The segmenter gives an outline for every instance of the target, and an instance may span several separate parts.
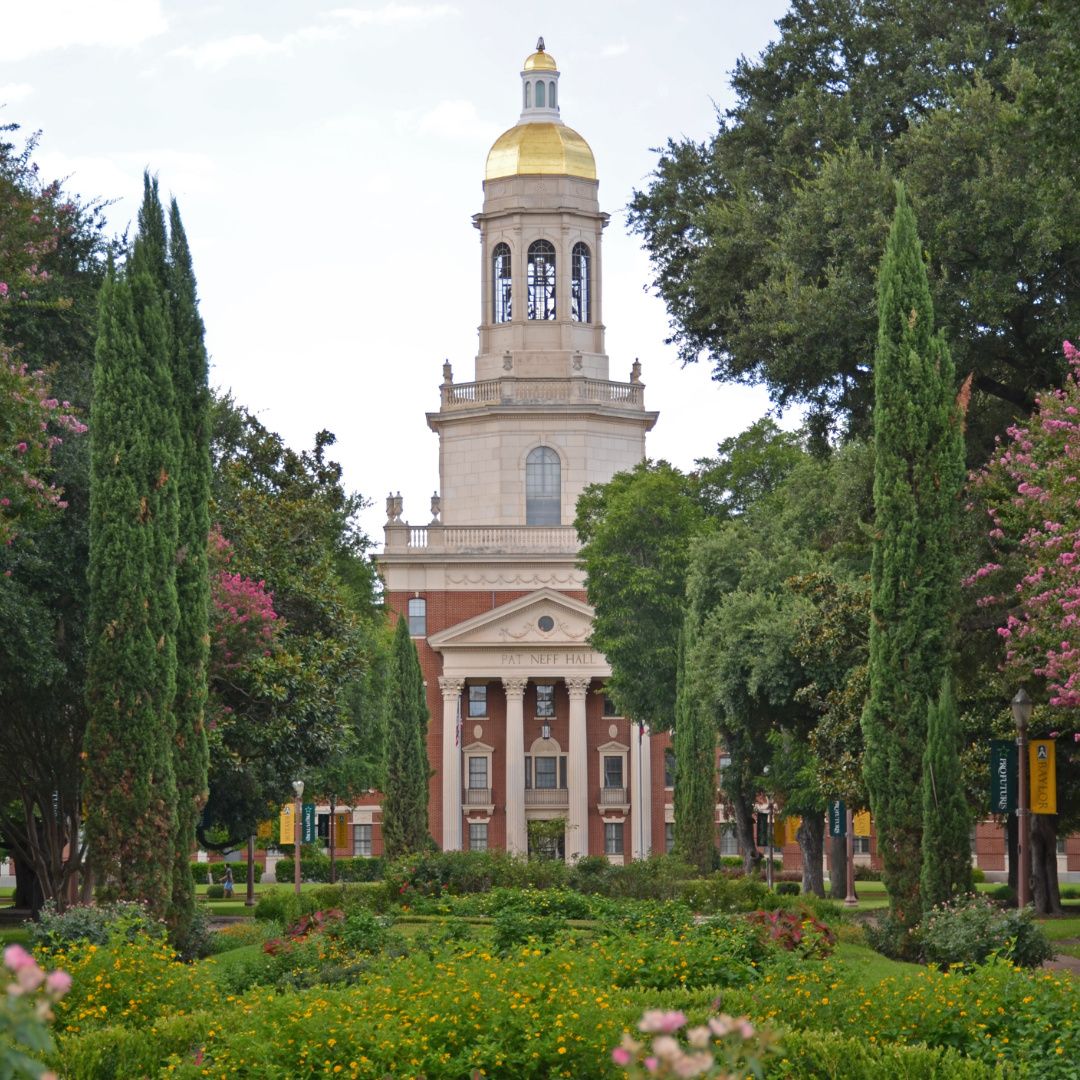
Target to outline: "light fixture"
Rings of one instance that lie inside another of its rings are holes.
[[[304,789],[304,783],[302,780],[292,781],[292,787],[296,796],[298,799],[302,797]]]
[[[549,723],[543,722],[541,728],[541,738],[546,741],[551,739],[551,728]]]
[[[1022,733],[1026,730],[1033,710],[1033,702],[1024,688],[1020,688],[1011,702],[1012,713],[1017,730]]]

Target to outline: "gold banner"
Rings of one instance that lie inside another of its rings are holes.
[[[287,803],[282,806],[279,819],[279,844],[293,844],[295,841],[295,830],[294,807],[293,803]]]
[[[256,838],[263,841],[273,839],[273,823],[270,819],[259,823],[257,827]]]
[[[796,833],[801,824],[801,817],[791,816],[777,819],[774,826],[775,837],[774,841],[776,846],[782,847],[786,844],[792,844],[797,843]]]
[[[1030,808],[1032,813],[1041,814],[1057,814],[1056,785],[1056,748],[1054,740],[1031,740],[1029,744]]]
[[[856,812],[853,816],[853,835],[860,837],[869,837],[871,834],[871,816],[868,810]]]
[[[335,829],[335,836],[334,847],[340,849],[349,847],[349,814],[336,814]]]

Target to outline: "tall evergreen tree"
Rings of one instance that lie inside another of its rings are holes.
[[[674,828],[675,850],[703,873],[711,872],[716,844],[715,809],[716,799],[716,753],[717,731],[710,715],[687,686],[686,673],[687,636],[692,632],[688,625],[680,636],[678,652],[674,734],[673,738],[676,768],[674,791]]]
[[[143,304],[154,295],[153,281],[133,255],[128,274],[118,274],[112,267],[102,288],[91,420],[91,470],[87,703],[89,714],[85,742],[88,765],[86,787],[86,829],[90,857],[102,897],[144,899],[158,917],[166,915],[170,902],[175,793],[171,757],[171,726],[164,711],[167,646],[158,594],[163,585],[162,542],[158,533],[163,464],[153,430],[160,422],[161,369],[165,364],[162,304],[153,305],[138,319],[135,305],[136,285]]]
[[[174,936],[181,948],[186,942],[194,909],[194,887],[189,865],[199,815],[207,797],[209,752],[203,718],[207,694],[209,642],[209,586],[208,565],[209,505],[211,476],[208,365],[190,250],[175,198],[169,210],[169,254],[166,283],[172,333],[170,359],[180,440],[178,480],[178,544],[176,562],[176,591],[180,611],[176,637],[177,666],[173,763],[177,789],[177,805],[172,894]]]
[[[902,186],[897,184],[897,204],[878,280],[879,328],[875,362],[875,534],[871,573],[871,609],[869,647],[869,694],[862,720],[866,744],[864,771],[876,824],[892,916],[905,925],[913,925],[921,915],[919,892],[922,834],[921,768],[926,740],[927,702],[938,693],[951,668],[953,645],[952,610],[956,586],[955,529],[958,496],[963,477],[963,445],[959,412],[954,399],[954,370],[948,348],[933,329],[934,315],[916,223]]]
[[[923,775],[923,824],[921,886],[921,897],[925,910],[973,890],[973,881],[969,842],[971,815],[964,793],[959,757],[960,749],[959,722],[950,678],[946,676],[937,701],[930,703],[927,722],[927,738]]]
[[[390,858],[422,850],[429,843],[428,822],[428,786],[430,768],[426,750],[428,717],[421,671],[415,646],[409,634],[407,620],[399,617],[393,644],[392,677],[388,715],[386,785],[383,806],[383,834],[385,855]]]

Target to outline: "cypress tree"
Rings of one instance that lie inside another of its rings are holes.
[[[903,925],[912,926],[922,914],[919,893],[922,840],[922,786],[920,781],[927,730],[927,702],[938,693],[951,668],[953,645],[952,609],[956,585],[955,528],[958,496],[963,477],[963,438],[955,398],[954,369],[948,349],[933,329],[934,314],[915,221],[902,186],[897,184],[897,205],[878,280],[879,328],[875,362],[875,530],[871,574],[871,614],[869,640],[869,694],[862,720],[866,744],[864,772],[874,814],[892,915]]]
[[[392,674],[388,715],[386,782],[383,810],[383,837],[385,854],[389,858],[420,851],[429,844],[428,821],[428,783],[431,772],[426,750],[427,740],[428,714],[421,671],[415,646],[409,634],[407,618],[398,619],[393,645]]]
[[[179,610],[176,638],[177,665],[173,765],[177,789],[177,804],[172,893],[174,939],[183,949],[194,911],[194,882],[189,868],[199,816],[206,800],[209,753],[204,723],[209,649],[209,579],[208,564],[209,504],[211,477],[208,365],[190,250],[175,198],[170,204],[167,290],[172,334],[170,357],[180,440],[178,482],[178,545],[176,561],[176,588]]]
[[[673,738],[676,766],[674,793],[674,835],[676,852],[702,872],[707,874],[712,870],[715,847],[715,820],[716,786],[715,768],[716,730],[697,698],[687,687],[685,671],[690,632],[689,628],[684,628],[679,640],[676,680],[675,724]]]
[[[923,773],[923,825],[921,883],[921,898],[925,910],[972,891],[973,881],[969,842],[971,815],[964,793],[960,764],[960,738],[958,718],[950,679],[946,677],[937,701],[929,704],[927,723],[927,739]]]
[[[170,550],[169,510],[164,495],[170,472],[159,430],[169,419],[162,416],[162,391],[167,382],[164,309],[151,275],[144,268],[148,253],[137,244],[127,273],[121,275],[111,266],[100,297],[91,422],[91,468],[87,703],[86,834],[100,893],[105,898],[143,899],[157,917],[166,915],[170,902],[175,795],[171,756],[171,716],[167,595],[171,588],[164,558],[175,557],[175,542]]]

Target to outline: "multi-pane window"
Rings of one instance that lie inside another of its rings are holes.
[[[488,824],[485,822],[469,822],[469,850],[474,851],[483,851],[487,850],[488,844]]]
[[[624,822],[605,822],[604,829],[605,855],[622,855],[624,851]]]
[[[372,832],[373,826],[369,824],[355,824],[353,828],[353,851],[355,856],[368,857],[372,855]]]
[[[741,854],[740,848],[734,824],[728,823],[720,826],[720,836],[719,851],[722,856],[728,856]]]
[[[536,717],[550,718],[555,716],[554,697],[555,686],[551,684],[538,684],[536,687]]]
[[[408,602],[408,620],[410,637],[426,637],[426,600],[422,598],[410,598]]]
[[[493,322],[504,323],[511,321],[512,313],[512,295],[511,254],[509,246],[505,243],[499,243],[494,249],[492,258],[493,306]]]
[[[487,684],[469,684],[468,689],[468,717],[487,717]]]
[[[727,754],[721,754],[718,759],[718,786],[722,786],[723,780],[724,772],[731,764],[731,757]]]
[[[674,748],[668,747],[664,751],[664,788],[674,789],[677,766]]]
[[[603,710],[602,715],[605,717],[616,717],[620,716],[617,705],[610,697],[604,694],[603,701]]]
[[[567,789],[567,755],[525,755],[525,789]]]
[[[469,756],[468,761],[468,785],[470,789],[488,789],[488,758],[484,756]]]
[[[580,242],[572,248],[571,271],[571,321],[591,323],[590,270],[591,256],[588,246]]]
[[[673,852],[674,848],[674,827],[673,823],[665,823],[665,852],[669,854]]]
[[[853,839],[853,854],[866,855],[871,855],[871,842],[870,837],[864,836],[855,836]]]
[[[623,755],[605,755],[603,759],[604,769],[604,788],[623,788]]]
[[[533,449],[526,458],[526,525],[561,525],[561,464],[559,456],[552,448],[540,446]]]
[[[528,315],[529,320],[554,320],[556,316],[556,258],[554,245],[545,240],[537,240],[528,248],[527,265]],[[543,84],[537,84],[538,93]]]

